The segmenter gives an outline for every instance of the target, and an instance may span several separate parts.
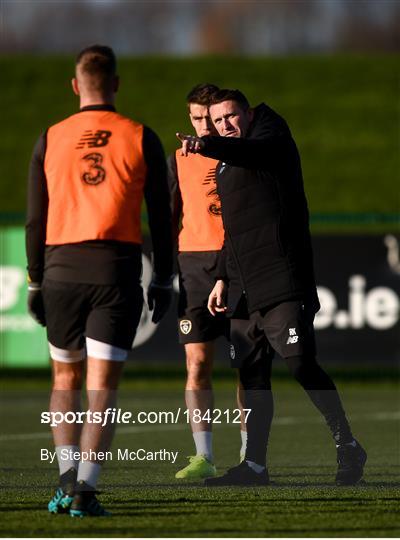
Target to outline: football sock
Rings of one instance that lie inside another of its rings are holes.
[[[240,430],[241,438],[241,446],[240,453],[241,455],[245,455],[247,443],[247,431]]]
[[[245,389],[245,407],[251,410],[247,420],[247,442],[245,456],[246,461],[253,462],[262,466],[266,465],[266,455],[270,429],[273,415],[273,399],[271,390],[249,390]]]
[[[257,473],[261,473],[266,467],[253,462],[248,460],[246,460],[247,465],[253,470]]]
[[[270,362],[267,362],[265,358],[261,358],[249,366],[239,369],[240,380],[243,386],[244,392],[244,403],[246,408],[251,410],[247,418],[247,440],[245,457],[246,461],[255,463],[262,466],[266,466],[266,455],[270,429],[273,415],[273,398],[270,383]]]
[[[349,443],[354,440],[337,390],[332,380],[326,372],[320,367],[315,358],[311,358],[303,356],[297,356],[285,359],[292,374],[295,378],[303,387],[316,407],[317,407],[324,417],[331,432],[336,444],[340,445]]]
[[[204,455],[208,460],[212,462],[213,455],[212,454],[212,431],[196,431],[192,433],[196,448],[196,455]]]
[[[83,481],[88,484],[95,489],[97,482],[101,469],[101,464],[88,461],[84,461],[79,463],[77,482]]]
[[[60,476],[72,468],[77,469],[79,464],[79,459],[75,459],[70,455],[76,452],[80,453],[79,452],[79,447],[75,445],[61,445],[55,447],[59,468],[59,472]]]

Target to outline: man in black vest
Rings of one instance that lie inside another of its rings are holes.
[[[207,480],[206,485],[266,485],[269,481],[265,460],[273,408],[270,383],[270,363],[265,352],[267,340],[285,360],[291,372],[323,415],[336,443],[338,458],[337,485],[353,485],[361,479],[366,458],[366,452],[353,437],[335,385],[316,361],[313,320],[319,306],[314,275],[308,209],[304,190],[299,153],[285,120],[263,103],[252,109],[244,95],[239,90],[221,90],[213,95],[209,110],[211,118],[220,136],[193,137],[180,135],[183,156],[194,151],[221,161],[217,170],[217,186],[222,205],[222,214],[225,231],[225,242],[219,262],[218,279],[210,295],[208,306],[211,313],[226,312],[231,319],[232,364],[239,369],[240,378],[245,390],[245,408],[251,410],[247,423],[248,437],[245,461],[221,477]]]

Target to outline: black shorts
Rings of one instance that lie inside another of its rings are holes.
[[[261,357],[269,353],[269,346],[283,358],[307,355],[315,357],[316,352],[313,322],[305,312],[301,301],[288,301],[280,303],[276,306],[258,311],[249,315],[248,319],[231,319],[231,329],[230,333],[231,343],[231,359],[232,367],[243,367],[251,364]]]
[[[128,283],[116,285],[93,285],[78,283],[56,281],[45,278],[42,287],[42,291],[46,315],[48,342],[59,350],[83,350],[87,338],[122,349],[131,349],[132,344],[141,315],[143,303],[143,296],[141,287],[139,283]]]
[[[179,278],[178,323],[179,340],[180,344],[199,343],[211,341],[220,336],[228,337],[229,322],[224,314],[211,315],[207,308],[208,297],[215,284],[214,272],[216,267],[219,251],[204,251],[200,252],[180,252],[178,256]]]

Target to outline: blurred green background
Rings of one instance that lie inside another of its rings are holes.
[[[190,130],[185,103],[185,95],[198,82],[207,81],[226,87],[241,88],[254,106],[264,100],[287,120],[300,150],[307,194],[311,213],[313,232],[380,232],[400,230],[399,209],[400,205],[399,174],[399,54],[386,54],[359,56],[346,54],[341,56],[311,56],[283,58],[208,57],[187,59],[153,58],[122,58],[119,63],[121,86],[117,101],[118,111],[151,126],[160,136],[168,154],[178,147],[174,132]],[[22,222],[25,208],[27,170],[32,149],[36,139],[46,127],[77,111],[78,103],[70,88],[74,60],[72,56],[18,56],[0,57],[3,83],[0,88],[0,98],[3,106],[2,123],[0,212],[2,224]]]

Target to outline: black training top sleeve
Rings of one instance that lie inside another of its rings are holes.
[[[172,226],[173,240],[177,243],[180,227],[180,223],[182,212],[183,205],[181,193],[179,185],[176,158],[174,153],[168,157],[167,161],[168,175],[168,181],[171,200]]]
[[[173,270],[172,266],[173,262],[173,244],[172,235],[170,199],[167,176],[167,169],[164,151],[160,140],[156,134],[148,127],[144,127],[143,138],[143,152],[147,167],[147,177],[144,192],[147,208],[149,226],[152,239],[153,251],[153,267],[158,279],[163,281],[170,278]]]
[[[43,277],[47,219],[48,205],[48,197],[47,184],[44,169],[44,160],[46,149],[46,133],[41,135],[34,148],[29,169],[27,196],[26,239],[27,268],[30,281],[40,283]]]
[[[255,169],[264,167],[271,159],[275,160],[285,139],[287,139],[287,135],[276,135],[265,138],[261,138],[253,139],[211,136],[202,137],[205,147],[200,153],[205,156],[221,161],[232,166]]]

